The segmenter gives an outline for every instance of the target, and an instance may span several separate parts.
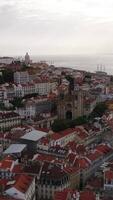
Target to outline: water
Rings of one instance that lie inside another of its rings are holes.
[[[97,70],[97,66],[101,67],[100,68],[100,70],[105,71],[109,74],[113,74],[113,55],[111,54],[105,54],[103,55],[82,55],[64,56],[31,56],[33,61],[45,61],[50,64],[54,64],[57,67],[68,67],[76,69],[84,70],[94,72]]]

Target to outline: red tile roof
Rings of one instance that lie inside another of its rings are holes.
[[[73,191],[70,189],[65,189],[65,190],[58,192],[55,193],[54,200],[66,200],[73,199],[77,200],[77,196],[79,195],[79,200],[96,200],[96,196],[94,192],[89,190],[86,190],[82,192]]]
[[[113,171],[111,170],[107,171],[105,173],[105,178],[110,181],[113,180]]]
[[[15,188],[21,192],[24,193],[27,191],[34,178],[35,177],[28,175],[30,176],[26,175],[20,175],[18,179],[14,185]]]
[[[102,178],[98,177],[92,177],[88,182],[86,188],[90,187],[90,188],[94,189],[98,189],[103,188],[103,182]]]
[[[60,192],[58,191],[59,192],[55,192],[54,199],[55,200],[68,200],[68,197],[71,196],[70,191],[69,189],[66,189]]]
[[[74,165],[75,166],[79,167],[81,169],[85,169],[89,167],[90,165],[90,160],[89,162],[87,158],[86,160],[85,156],[84,158],[77,158]]]
[[[73,164],[76,158],[77,154],[73,153],[70,153],[68,156],[67,161],[68,159],[68,162]]]
[[[46,146],[47,145],[49,144],[49,139],[46,137],[44,137],[40,139],[40,143]]]
[[[73,142],[69,142],[66,146],[67,148],[72,150],[73,152],[76,151],[77,142],[76,144],[75,141],[71,141]]]
[[[6,186],[9,180],[7,179],[0,179],[0,186]]]
[[[7,196],[1,196],[0,194],[0,200],[15,200],[17,199]],[[18,200],[19,200],[19,199],[18,198]]]
[[[14,166],[12,172],[15,173],[22,173],[23,172],[22,165],[20,164],[18,164]]]
[[[87,138],[88,136],[89,135],[85,132],[81,131],[79,131],[77,135],[79,136],[79,138],[83,140]]]
[[[86,148],[83,146],[85,145],[79,144],[76,146],[76,150],[78,152],[76,153],[83,154],[86,152]]]
[[[92,161],[94,161],[101,157],[102,155],[102,153],[97,151],[98,150],[94,150],[94,151],[87,155],[87,158]]]
[[[4,158],[0,163],[0,169],[9,170],[11,170],[11,168],[13,164],[14,161],[12,157],[10,156],[8,156]]]
[[[64,167],[63,170],[69,174],[77,173],[80,172],[79,167],[71,167],[67,166],[69,167]]]
[[[106,144],[101,144],[97,146],[96,149],[97,150],[102,153],[104,154],[108,153],[113,150],[111,147]]]
[[[63,131],[61,131],[57,133],[52,134],[51,137],[53,140],[57,140],[71,134],[75,132],[75,128],[71,128],[67,129]]]
[[[42,161],[46,161],[50,162],[55,160],[55,156],[44,154],[37,154],[37,157],[36,155],[35,160]]]
[[[94,192],[89,190],[88,191],[84,191],[80,193],[80,200],[96,200],[96,196]]]
[[[57,140],[61,138],[63,137],[58,133],[55,133],[51,135],[51,139],[56,140]]]

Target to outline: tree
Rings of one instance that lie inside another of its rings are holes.
[[[78,125],[82,125],[87,123],[88,121],[87,117],[85,116],[81,116],[73,120],[65,120],[67,119],[63,120],[58,120],[60,119],[55,120],[53,124],[52,125],[52,130],[56,132],[58,132],[64,130],[68,128],[72,128]]]
[[[0,75],[0,84],[3,84],[4,83],[3,76],[4,75]]]
[[[18,107],[22,107],[23,105],[22,98],[16,98],[18,97],[14,98],[11,102],[13,104],[14,108]]]
[[[69,128],[69,123],[68,125],[67,120],[61,120],[57,119],[57,121],[56,119],[52,125],[52,130],[56,132],[58,132],[66,129]]]
[[[107,110],[107,106],[105,102],[101,102],[103,103],[98,103],[92,112],[89,116],[89,118],[102,117],[102,116],[105,112]]]
[[[89,121],[88,120],[87,116],[83,115],[85,116],[81,116],[75,119],[70,121],[70,126],[71,128],[76,126],[85,124]]]
[[[55,102],[53,102],[51,108],[51,112],[53,113],[57,113],[57,106]]]
[[[68,75],[67,74],[66,78],[69,82],[70,90],[74,90],[74,78],[72,76]]]
[[[88,72],[87,72],[84,78],[84,82],[89,83],[90,85],[91,81],[91,74]]]
[[[110,81],[111,82],[113,83],[113,76],[111,74]]]
[[[5,107],[3,102],[0,102],[0,110],[5,110]]]
[[[31,67],[27,66],[24,62],[22,65],[22,69],[20,70],[25,71],[26,71],[26,70]]]
[[[33,94],[28,94],[24,96],[24,99],[28,99],[34,97],[36,97],[40,94],[36,93],[31,93]]]
[[[13,82],[14,76],[13,78],[14,73],[9,69],[5,69],[2,74],[2,77],[3,83],[9,82]]]

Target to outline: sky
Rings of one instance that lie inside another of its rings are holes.
[[[22,55],[28,52],[33,55],[45,55],[80,54],[84,54],[113,53],[113,0],[0,0],[0,55]]]

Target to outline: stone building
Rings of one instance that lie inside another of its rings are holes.
[[[78,117],[83,115],[83,91],[74,91],[73,94],[67,95],[65,95],[61,94],[58,99],[58,106],[57,111],[58,109],[58,118],[61,119],[74,119]]]

